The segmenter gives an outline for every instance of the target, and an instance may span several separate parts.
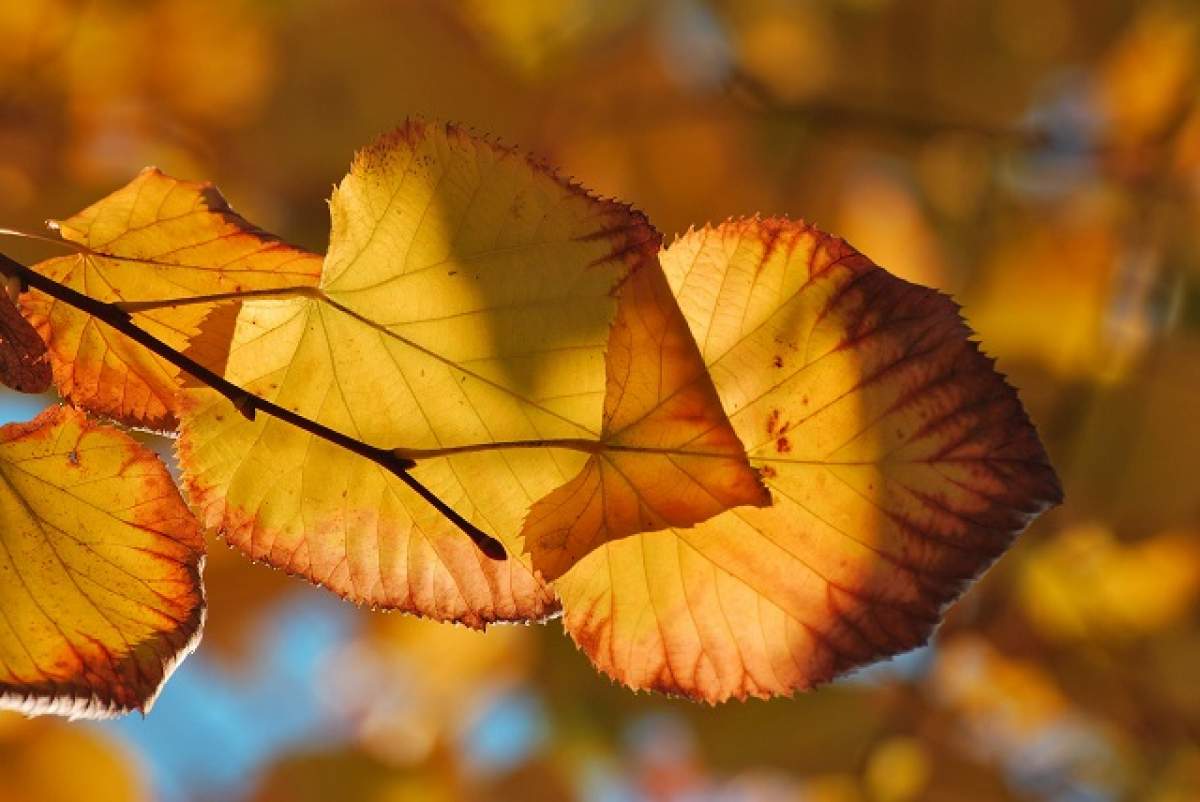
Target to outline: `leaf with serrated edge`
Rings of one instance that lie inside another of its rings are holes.
[[[787,695],[865,663],[915,647],[927,640],[945,607],[1002,552],[1031,519],[1061,498],[1058,480],[1016,395],[973,342],[953,303],[943,295],[892,276],[840,241],[797,221],[753,219],[688,233],[662,253],[661,262],[736,431],[776,500],[772,507],[733,509],[692,528],[636,535],[595,550],[556,582],[568,632],[601,670],[629,687],[662,691],[715,702],[733,697]]]
[[[163,464],[153,452],[112,427],[92,422],[81,411],[54,405],[30,423],[0,426],[0,707],[28,713],[103,718],[134,710],[146,711],[174,667],[198,642],[204,609],[201,578],[204,544],[201,532]]]
[[[52,372],[45,344],[37,332],[21,314],[7,293],[0,290],[0,381],[10,388],[27,393],[42,393],[52,385]]]
[[[259,395],[380,448],[453,451],[421,459],[413,475],[470,520],[505,543],[513,559],[488,561],[460,532],[392,475],[365,460],[264,416],[253,422],[242,421],[227,401],[203,390],[187,391],[179,449],[187,488],[205,521],[252,557],[302,575],[358,602],[481,626],[490,621],[539,619],[557,608],[556,600],[519,554],[517,535],[529,506],[581,472],[588,451],[540,445],[549,439],[602,444],[611,387],[605,356],[618,308],[673,304],[655,259],[659,237],[638,212],[593,197],[528,158],[453,127],[412,121],[360,153],[331,201],[333,228],[319,290],[308,297],[243,304],[227,366],[227,377]],[[762,490],[729,428],[677,309],[668,322],[690,345],[675,349],[694,363],[675,370],[693,398],[709,392],[707,409],[673,408],[651,392],[641,413],[701,433],[724,426],[725,436],[708,435],[713,449],[724,447],[745,485],[760,499]],[[620,407],[631,420],[640,412],[632,402]],[[703,517],[717,511],[710,505],[692,514]],[[524,446],[495,448],[518,440]]]
[[[547,580],[554,580],[599,545],[638,533],[695,524],[733,507],[745,505],[767,506],[771,500],[757,473],[748,467],[743,446],[727,422],[716,392],[685,321],[660,270],[640,269],[625,282],[608,347],[603,445],[574,479],[537,502],[529,512],[522,535],[534,565]]]
[[[101,301],[164,301],[190,297],[315,285],[321,264],[320,257],[285,244],[237,216],[212,184],[181,181],[147,167],[131,183],[56,226],[64,240],[82,247],[79,254],[46,260],[34,266],[36,271]],[[86,314],[34,290],[22,296],[22,311],[49,344],[55,382],[60,394],[86,409],[127,423],[154,429],[174,429],[179,369]],[[222,356],[228,343],[196,343],[202,322],[214,311],[214,303],[159,308],[135,314],[135,322],[176,349]],[[209,326],[209,335],[227,338],[227,334]]]

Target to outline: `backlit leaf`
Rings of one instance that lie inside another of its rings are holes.
[[[771,499],[756,474],[746,468],[744,448],[725,420],[719,400],[684,319],[660,270],[639,270],[625,284],[607,355],[608,387],[605,403],[603,450],[592,456],[577,477],[533,505],[522,533],[534,565],[547,580],[554,580],[600,544],[641,532],[694,524],[730,508],[747,504],[767,506]]]
[[[48,389],[52,382],[52,372],[45,345],[38,333],[22,316],[7,293],[0,291],[0,379],[7,387],[28,393],[40,393]]]
[[[1060,498],[1057,479],[1014,392],[972,342],[955,306],[945,296],[891,276],[842,242],[796,221],[745,220],[690,233],[663,252],[663,267],[700,348],[730,419],[776,500],[769,509],[732,509],[695,527],[636,535],[598,548],[556,582],[570,635],[603,671],[629,686],[678,693],[712,702],[735,697],[780,695],[810,686],[863,663],[917,646],[928,638],[944,606],[997,557],[1030,519]]]
[[[79,254],[47,260],[35,266],[39,272],[101,301],[145,302],[315,284],[321,257],[300,251],[253,227],[232,211],[213,185],[176,180],[148,167],[130,184],[56,226],[64,239],[83,247]],[[161,429],[174,427],[178,369],[78,310],[31,290],[22,298],[22,309],[49,344],[56,386],[65,397],[90,410],[131,424]],[[136,323],[180,351],[189,347],[223,354],[226,343],[198,343],[194,341],[213,303],[152,309],[135,315]],[[218,339],[229,334],[210,326],[210,336]]]
[[[604,451],[611,428],[637,442],[671,446],[694,438],[724,458],[705,457],[699,487],[717,486],[704,470],[735,478],[722,501],[762,500],[762,492],[721,409],[654,260],[659,237],[640,215],[616,203],[596,199],[521,155],[450,126],[411,122],[360,153],[333,198],[331,243],[317,291],[284,300],[248,301],[241,308],[226,375],[241,386],[365,442],[421,458],[412,474],[457,510],[519,554],[517,535],[529,506],[581,472],[587,452]],[[253,557],[314,580],[355,601],[481,626],[488,621],[542,617],[557,606],[550,593],[522,560],[488,561],[462,534],[397,479],[374,464],[267,416],[248,423],[223,399],[203,389],[187,393],[180,450],[186,485],[205,522]],[[725,506],[703,504],[657,517],[635,513],[616,528],[699,521]],[[650,359],[633,358],[632,327],[644,327],[657,338]],[[675,490],[674,483],[645,491],[650,501]],[[641,454],[658,469],[661,454]],[[543,447],[555,439],[566,447]]]
[[[200,577],[204,546],[200,530],[158,457],[116,429],[91,422],[81,411],[55,405],[29,424],[10,424],[0,428],[0,706],[25,712],[102,718],[132,710],[148,710],[158,690],[175,664],[197,641],[204,611]]]

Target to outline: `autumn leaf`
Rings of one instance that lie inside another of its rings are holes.
[[[587,554],[604,543],[638,533],[697,523],[730,508],[747,504],[767,506],[771,500],[756,473],[746,469],[744,448],[720,412],[721,404],[682,315],[660,270],[640,270],[625,283],[607,354],[608,381],[602,442],[577,477],[534,504],[525,523],[522,538],[535,566],[547,580],[556,579]]]
[[[630,687],[670,692],[714,702],[732,697],[784,695],[925,642],[948,604],[1001,553],[1032,518],[1061,497],[1057,479],[1014,392],[979,351],[952,301],[890,275],[842,242],[797,221],[752,219],[688,233],[662,254],[662,265],[703,355],[730,420],[775,498],[770,509],[735,508],[694,527],[641,534],[605,545],[588,555],[556,583],[569,634],[601,670]]]
[[[361,152],[331,201],[333,231],[318,290],[286,299],[243,303],[225,376],[250,391],[371,445],[418,460],[413,476],[517,555],[517,535],[529,506],[585,469],[585,456],[606,449],[605,423],[616,419],[638,439],[699,437],[727,458],[707,460],[708,470],[734,477],[753,500],[763,498],[686,333],[654,260],[659,237],[640,215],[617,203],[596,199],[524,156],[457,129],[413,121]],[[556,609],[556,601],[525,562],[488,560],[435,510],[379,466],[268,417],[245,422],[226,400],[200,388],[187,392],[179,451],[189,495],[209,524],[252,557],[309,578],[353,600],[481,626],[488,621],[539,618]],[[632,348],[617,308],[651,315],[663,349],[616,371],[605,365],[611,330],[619,360]],[[662,403],[663,376],[683,391],[678,404]],[[665,427],[658,436],[633,426],[640,415]],[[710,503],[690,511],[689,524],[716,511]],[[693,360],[664,372],[660,356]],[[645,489],[651,500],[675,487]],[[628,390],[629,401],[610,400]]]
[[[1160,631],[1187,619],[1200,599],[1200,544],[1192,531],[1171,531],[1131,543],[1122,543],[1103,527],[1092,524],[1072,527],[1041,543],[1026,555],[1018,576],[1015,596],[1027,618],[1041,634],[1052,640],[1130,640]]]
[[[211,184],[179,181],[148,167],[131,183],[69,219],[54,224],[64,240],[80,248],[77,254],[48,260],[35,266],[40,273],[101,301],[129,303],[137,324],[178,350],[223,354],[228,342],[204,343],[195,341],[204,320],[214,312],[214,303],[157,306],[155,302],[200,296],[312,286],[320,268],[320,257],[295,249],[249,224],[234,212]],[[129,424],[158,429],[174,428],[178,369],[85,314],[34,290],[22,298],[22,311],[48,342],[56,386],[62,395],[82,407]],[[227,338],[228,333],[211,325],[207,330],[214,339]]]
[[[52,383],[52,373],[45,344],[37,332],[23,317],[7,293],[0,291],[0,380],[7,386],[20,392],[37,393],[46,391]]]
[[[0,642],[0,706],[32,714],[52,713],[80,717],[105,717],[133,710],[147,711],[173,666],[197,643],[204,607],[200,578],[204,547],[202,535],[164,466],[153,453],[116,429],[92,422],[81,411],[55,405],[28,424],[10,424],[0,428]]]

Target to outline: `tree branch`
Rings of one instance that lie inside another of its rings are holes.
[[[388,449],[375,447],[316,422],[247,391],[171,347],[134,323],[129,312],[114,304],[97,300],[48,278],[0,253],[0,274],[11,277],[105,323],[227,398],[247,419],[252,420],[259,411],[284,421],[308,433],[372,461],[397,477],[462,531],[490,558],[500,560],[507,558],[505,548],[499,541],[473,525],[409,473],[415,462]]]

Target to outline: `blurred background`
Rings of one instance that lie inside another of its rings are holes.
[[[248,219],[300,245],[322,252],[329,228],[325,200],[356,149],[411,114],[460,121],[539,154],[595,190],[636,204],[667,235],[735,215],[788,212],[840,235],[896,274],[952,292],[1029,407],[1065,483],[1067,504],[1041,519],[952,611],[931,646],[794,699],[707,707],[622,691],[594,672],[557,626],[497,627],[487,634],[360,610],[212,544],[207,574],[211,613],[202,648],[175,674],[151,715],[95,725],[0,715],[0,801],[549,800],[553,802],[863,802],[1047,800],[1059,802],[1200,800],[1200,4],[1179,0],[478,0],[454,3],[392,0],[0,0],[0,225],[37,231],[45,218],[69,216],[153,164],[178,177],[213,180]],[[3,395],[3,420],[31,418],[49,399]],[[0,246],[27,263],[56,253],[14,239]]]

